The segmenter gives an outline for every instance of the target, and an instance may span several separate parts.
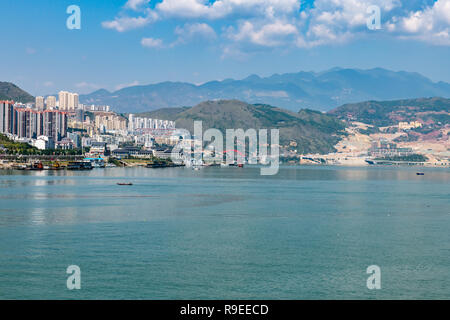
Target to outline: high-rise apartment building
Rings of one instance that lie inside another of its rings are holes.
[[[59,92],[58,96],[59,110],[64,110],[62,111],[68,110],[68,106],[69,92],[64,91],[60,91],[62,92]]]
[[[62,92],[59,92],[59,110],[66,111],[74,111],[78,109],[79,103],[79,95],[76,93],[72,93],[64,91],[60,91]]]
[[[51,138],[55,141],[59,141],[67,135],[67,113],[59,111],[49,110],[43,111],[43,129],[44,135]]]
[[[47,96],[46,103],[46,107],[47,109],[51,109],[52,110],[56,108],[56,97],[54,96],[49,96],[48,98]]]
[[[37,96],[35,100],[35,103],[36,109],[40,110],[44,110],[44,97],[40,96]]]
[[[0,133],[9,133],[13,134],[14,132],[14,102],[12,101],[0,101]]]
[[[46,136],[56,141],[59,141],[67,135],[67,113],[56,110],[37,110],[29,108],[19,107],[14,108],[14,103],[11,101],[0,101],[0,133],[17,135],[20,138],[30,138],[35,139],[40,136]]]
[[[74,111],[74,110],[78,109],[79,101],[79,95],[76,93],[69,93],[69,103],[68,107],[70,111]]]

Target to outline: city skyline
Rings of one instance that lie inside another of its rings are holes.
[[[359,1],[357,5],[351,1],[308,0],[254,1],[245,2],[233,0],[210,1],[196,0],[181,1],[161,0],[157,1],[125,0],[103,1],[61,1],[56,4],[46,0],[38,3],[25,0],[20,3],[7,0],[0,3],[0,9],[10,14],[0,22],[3,31],[2,38],[11,50],[1,50],[0,59],[11,62],[2,67],[3,80],[15,83],[35,96],[46,96],[64,90],[85,94],[100,89],[114,90],[133,85],[143,85],[168,81],[198,83],[229,78],[240,79],[252,74],[267,76],[271,74],[304,71],[318,72],[336,67],[347,67],[367,69],[379,67],[395,70],[418,72],[433,80],[450,82],[449,68],[450,42],[448,33],[450,22],[450,0],[426,1]],[[81,30],[68,30],[66,21],[70,15],[65,12],[70,5],[78,5],[81,11]],[[369,30],[366,23],[370,15],[366,12],[370,5],[379,6],[381,13],[381,30]],[[21,17],[20,23],[9,17]]]

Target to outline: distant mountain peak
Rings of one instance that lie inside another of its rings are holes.
[[[269,77],[261,77],[257,75],[251,75],[241,80],[228,79],[220,81],[212,81],[199,85],[183,82],[164,82],[141,86],[128,87],[112,93],[105,91],[97,91],[91,94],[79,96],[81,102],[92,102],[109,105],[118,112],[139,112],[174,107],[193,106],[205,100],[228,99],[236,99],[253,104],[268,104],[296,111],[302,108],[306,108],[323,111],[327,111],[344,104],[370,100],[392,100],[435,96],[450,97],[450,84],[443,82],[435,83],[429,79],[417,73],[402,71],[393,71],[381,68],[365,69],[337,68],[318,73],[301,71],[296,73],[276,74]]]

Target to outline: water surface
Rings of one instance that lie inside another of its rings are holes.
[[[355,168],[331,167],[284,167],[276,177],[260,176],[259,168],[208,168],[198,171],[182,168],[159,169],[131,168],[96,169],[90,172],[40,172],[0,171],[0,298],[11,299],[450,299],[450,169],[422,169],[426,176],[417,176],[415,168],[381,167]],[[70,265],[79,265],[82,273],[82,290],[70,292],[66,287],[66,268]],[[380,266],[382,273],[382,289],[374,292],[366,288],[366,267],[374,264]],[[133,182],[133,186],[117,186],[116,182]]]

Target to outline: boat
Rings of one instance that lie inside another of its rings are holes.
[[[44,170],[44,167],[42,163],[40,162],[36,163],[34,163],[29,166],[26,167],[26,170]]]
[[[105,161],[104,159],[99,157],[100,158],[86,158],[85,157],[84,162],[91,162],[93,168],[105,168],[106,166]]]
[[[425,174],[426,173],[418,172],[415,174],[419,176],[424,176]]]
[[[91,162],[69,162],[68,167],[67,165],[67,170],[92,170],[93,168]]]
[[[117,183],[117,185],[122,186],[133,186],[133,183]]]

